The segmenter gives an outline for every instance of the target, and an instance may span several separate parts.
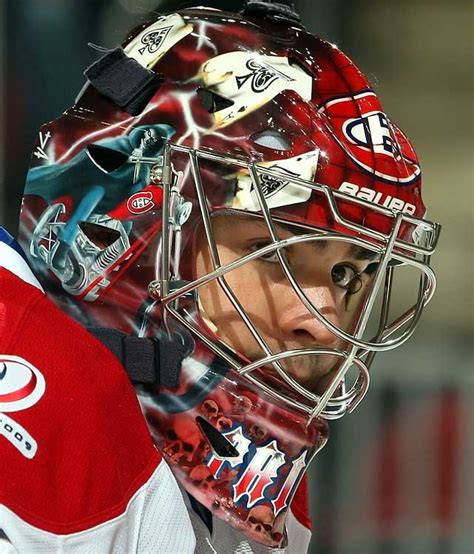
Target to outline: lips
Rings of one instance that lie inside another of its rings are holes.
[[[331,382],[340,364],[335,362],[332,356],[324,355],[317,355],[313,354],[297,358],[282,360],[282,365],[288,374],[299,384],[305,388],[310,392],[320,395],[324,394]],[[274,378],[281,383],[282,379],[275,368],[270,365],[264,366],[265,374]]]

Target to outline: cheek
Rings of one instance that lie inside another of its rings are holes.
[[[264,284],[256,266],[257,264],[250,263],[227,274],[224,278],[237,299],[249,315],[254,314],[261,315],[264,311],[262,305],[266,296],[264,292]],[[227,322],[235,324],[236,322],[241,321],[231,301],[217,281],[215,280],[200,288],[200,298],[202,306],[211,320],[220,326]],[[211,268],[200,255],[197,259],[197,265],[198,275],[202,275],[208,272]],[[226,256],[221,254],[221,262],[225,263],[236,257],[226,260]]]
[[[219,318],[228,314],[228,312],[232,305],[226,294],[216,279],[200,287],[199,292],[200,299],[202,306],[206,312],[214,321]],[[240,268],[225,274],[225,279],[240,302],[245,295],[245,275],[244,268]],[[213,270],[211,258],[208,250],[203,248],[199,248],[196,257],[196,277],[200,277],[207,274]],[[232,252],[226,248],[221,246],[219,249],[219,256],[222,266],[234,260],[237,256]]]
[[[242,267],[230,272],[226,278],[226,280],[241,303],[249,307],[258,300],[261,295],[261,278],[256,269],[254,263],[249,263]]]
[[[360,293],[355,295],[350,298],[346,308],[342,313],[343,313],[341,320],[342,324],[342,328],[346,331],[352,332],[357,322],[360,318],[363,305],[369,290],[367,285],[361,289]]]
[[[257,352],[256,357],[260,352],[258,345],[244,321],[218,282],[214,281],[200,289],[201,313],[208,325],[221,340],[229,345],[237,351],[252,357],[252,352]],[[248,316],[260,330],[262,326],[267,327],[266,321],[260,314],[268,314],[269,310],[262,303],[262,295],[258,292],[260,288],[254,274],[241,268],[227,274],[225,278],[228,285]]]

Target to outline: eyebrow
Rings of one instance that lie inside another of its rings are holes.
[[[372,251],[358,245],[352,244],[348,254],[348,256],[361,261],[369,260],[370,261],[379,259],[380,255],[378,252]],[[268,226],[265,222],[249,214],[238,214],[242,215],[244,220],[257,224],[257,226],[261,227],[268,232]],[[324,239],[313,242],[312,246],[318,250],[324,250],[328,245],[330,241],[325,239]],[[293,229],[294,234],[304,233],[308,231],[305,229]],[[288,231],[278,223],[276,223],[277,230]]]
[[[347,256],[354,259],[359,261],[363,261],[367,260],[370,261],[374,260],[378,260],[380,257],[379,253],[370,250],[354,244],[352,244],[348,253]],[[330,242],[329,240],[323,239],[316,242],[311,245],[318,250],[325,250]]]
[[[352,245],[348,255],[352,256],[355,260],[376,260],[380,258],[380,253],[372,251],[357,245]]]

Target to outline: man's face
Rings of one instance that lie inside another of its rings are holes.
[[[312,315],[300,300],[283,271],[275,251],[254,260],[226,274],[225,279],[266,343],[273,353],[303,348],[342,349],[345,344],[321,322]],[[351,329],[376,267],[376,255],[349,243],[325,240],[295,244],[282,250],[295,277],[312,304],[333,324],[344,330]],[[266,355],[218,282],[214,280],[199,289],[201,306],[205,318],[210,321],[219,338],[254,362]],[[213,218],[213,230],[221,264],[224,265],[255,251],[271,242],[268,229],[264,221],[255,218],[233,215],[224,215]],[[311,391],[321,394],[329,383],[339,360],[333,354],[293,357],[282,361],[282,365],[294,379]],[[197,240],[197,275],[204,275],[213,269],[205,233],[201,228]],[[278,225],[277,230],[280,240],[293,236],[295,232]]]

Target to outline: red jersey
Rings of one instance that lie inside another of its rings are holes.
[[[169,469],[153,445],[132,386],[121,364],[104,346],[78,324],[59,310],[45,295],[21,255],[4,243],[0,242],[0,527],[7,539],[0,539],[0,549],[11,551],[12,547],[23,552],[65,550],[69,552],[121,551],[126,552],[194,552],[195,537],[181,493]]]

